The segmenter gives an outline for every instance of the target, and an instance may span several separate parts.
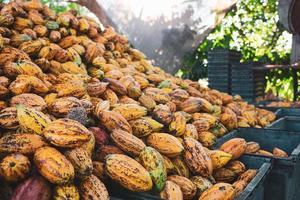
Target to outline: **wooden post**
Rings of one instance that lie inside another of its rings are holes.
[[[300,61],[300,36],[298,35],[293,35],[292,47],[291,58],[291,64],[292,64],[296,63]]]
[[[296,35],[293,35],[292,51],[291,54],[291,64],[292,64],[296,63],[300,61],[300,36]],[[298,85],[298,79],[297,72],[298,70],[293,68],[293,79],[294,97],[294,101],[297,101],[298,99],[299,90]]]

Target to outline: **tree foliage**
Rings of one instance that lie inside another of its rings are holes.
[[[279,19],[277,10],[278,0],[244,0],[238,2],[235,9],[228,13],[224,20],[209,36],[203,43],[199,45],[197,51],[187,56],[183,63],[182,73],[185,78],[197,79],[207,77],[207,52],[215,48],[222,48],[236,50],[242,53],[242,61],[258,61],[267,64],[285,64],[289,63],[290,49],[290,45],[291,36],[288,32],[284,30],[283,26],[279,23]],[[278,92],[285,97],[291,97],[292,94],[291,89],[292,89],[291,78],[286,78],[290,75],[289,71],[274,70],[267,75],[268,84],[267,89],[271,89],[277,92],[281,88],[285,88]]]

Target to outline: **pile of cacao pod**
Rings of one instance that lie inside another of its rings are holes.
[[[220,150],[221,150],[232,155],[233,155],[234,158],[238,158],[244,154],[257,154],[272,157],[288,157],[288,154],[284,151],[282,149],[278,148],[277,147],[273,148],[272,153],[268,151],[264,150],[261,149],[259,143],[251,141],[250,142],[246,142],[246,140],[242,138],[233,138],[235,139],[231,139],[221,145]]]
[[[132,191],[150,192],[166,199],[190,199],[200,197],[200,199],[233,199],[250,181],[256,172],[246,171],[241,162],[229,160],[235,159],[234,155],[218,150],[212,151],[207,149],[214,144],[217,138],[238,127],[264,127],[277,118],[274,113],[249,105],[238,96],[234,97],[218,91],[202,87],[196,82],[175,77],[152,65],[143,53],[131,47],[126,37],[116,33],[112,27],[106,27],[103,31],[98,23],[87,17],[79,15],[73,10],[57,14],[37,0],[27,1],[18,0],[5,4],[0,4],[0,124],[2,130],[0,134],[0,199],[24,200],[75,199],[110,199],[106,185],[112,181]],[[224,167],[232,170],[235,176],[225,183],[215,183],[213,176],[220,177],[216,170]],[[238,177],[238,181],[231,185]]]
[[[298,101],[293,102],[291,101],[274,101],[269,103],[265,106],[270,107],[279,107],[286,108],[291,107],[296,108],[300,107],[300,102]]]

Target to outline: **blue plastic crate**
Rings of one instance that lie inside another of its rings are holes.
[[[209,77],[208,80],[209,83],[224,84],[226,84],[226,86],[229,80],[229,78],[227,77],[222,77],[218,76],[220,77]]]
[[[277,108],[278,109],[276,113],[277,115],[281,117],[288,116],[296,116],[300,117],[300,108]],[[274,109],[276,109],[275,107]]]
[[[266,185],[266,179],[268,175],[270,172],[272,166],[271,161],[271,159],[267,158],[248,156],[250,155],[245,155],[238,159],[243,163],[244,163],[247,169],[257,169],[258,171],[257,175],[254,177],[244,190],[243,192],[238,195],[235,199],[236,200],[264,200],[264,193]]]
[[[275,157],[273,158],[274,164],[269,176],[267,177],[265,193],[265,199],[280,200],[291,200],[299,193],[300,189],[300,133],[286,131],[282,130],[262,129],[248,128],[243,129],[239,129],[236,131],[232,132],[217,140],[214,148],[218,148],[225,142],[233,138],[243,138],[247,141],[251,141],[258,142],[263,150],[266,150],[272,152],[273,148],[277,147],[283,150],[288,153],[289,157],[287,158],[279,158]],[[266,157],[266,156],[251,154],[252,156],[257,157]]]
[[[300,134],[300,117],[290,116],[285,116],[287,117],[280,118],[275,121],[266,127],[266,128],[271,129],[281,130],[285,130],[293,132],[299,132]]]

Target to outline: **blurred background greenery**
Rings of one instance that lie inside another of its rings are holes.
[[[196,80],[207,77],[207,55],[209,51],[215,48],[222,48],[236,50],[242,53],[242,62],[249,61],[256,61],[265,64],[289,64],[289,60],[291,49],[291,45],[292,35],[287,32],[279,22],[279,19],[277,10],[278,0],[244,0],[238,2],[235,9],[228,13],[226,17],[223,21],[198,48],[196,51],[186,56],[182,64],[182,69],[177,73],[185,78]],[[273,70],[267,74],[267,84],[266,91],[272,90],[272,92],[281,98],[292,100],[293,98],[293,86],[292,82],[291,71],[287,70]]]

